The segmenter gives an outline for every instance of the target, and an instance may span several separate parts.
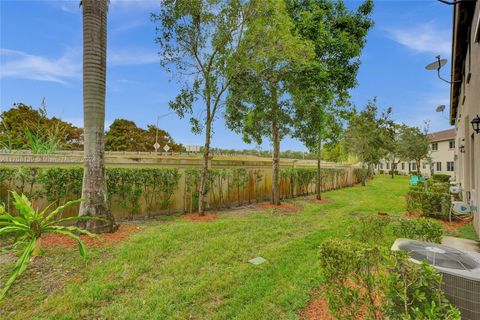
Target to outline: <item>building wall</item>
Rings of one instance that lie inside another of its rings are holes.
[[[469,201],[474,213],[474,223],[478,234],[480,234],[480,213],[478,208],[480,203],[480,135],[474,132],[470,122],[473,118],[480,114],[480,42],[475,38],[478,28],[480,6],[477,1],[474,15],[471,35],[470,40],[470,47],[466,54],[464,74],[460,92],[457,114],[455,123],[456,131],[456,140],[457,144],[456,153],[457,157],[456,164],[456,172],[457,180],[464,190],[463,192],[464,200]],[[465,145],[465,153],[459,152],[459,145]]]
[[[453,163],[454,170],[455,168],[454,160],[455,154],[455,148],[450,148],[450,141],[456,141],[453,137],[452,139],[440,141],[432,141],[431,147],[433,143],[437,143],[437,150],[432,150],[431,155],[433,171],[434,174],[446,174],[450,175],[455,178],[455,170],[449,171],[448,168],[447,162]],[[395,170],[402,174],[407,175],[411,173],[411,172],[416,173],[416,165],[414,161],[409,162],[403,161],[397,164],[397,168]],[[426,177],[430,177],[432,171],[429,162],[426,160],[421,160],[421,166],[420,171],[422,175]],[[382,161],[381,165],[376,167],[376,171],[378,172],[383,169],[386,174],[391,169],[389,164],[385,161]],[[437,165],[438,161],[441,163],[439,171]]]

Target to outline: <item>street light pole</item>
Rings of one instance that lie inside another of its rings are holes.
[[[159,119],[163,118],[172,114],[176,112],[170,112],[165,114],[158,116],[160,115],[157,115],[156,130],[155,145],[154,143],[155,152],[158,152],[158,149],[160,146],[158,142],[158,135],[159,123]]]

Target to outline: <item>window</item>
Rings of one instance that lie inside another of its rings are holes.
[[[452,140],[450,141],[449,142],[449,149],[454,149],[455,147],[455,142],[456,141]]]
[[[423,169],[426,169],[427,165],[427,163],[425,162],[423,162]]]
[[[405,163],[402,163],[401,165],[401,169],[404,170],[405,170]]]
[[[447,171],[454,171],[454,162],[452,161],[448,161],[447,164]]]
[[[416,171],[416,163],[412,163],[412,167],[411,165],[412,171]]]
[[[432,143],[431,146],[432,151],[437,151],[438,149],[438,143]]]
[[[436,171],[442,171],[442,163],[441,162],[437,162],[436,165]]]
[[[380,170],[383,170],[383,164],[380,164]]]
[[[386,169],[389,170],[390,168],[390,163],[387,163],[386,165]]]

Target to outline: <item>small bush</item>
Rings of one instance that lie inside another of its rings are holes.
[[[401,238],[407,238],[417,240],[430,242],[441,243],[442,238],[443,234],[443,226],[439,222],[424,218],[415,219],[403,218],[397,222],[393,224],[393,231],[395,236]]]
[[[445,182],[449,182],[451,177],[450,175],[444,174],[434,174],[433,173],[432,178],[434,181]]]
[[[328,239],[321,244],[319,257],[323,276],[325,280],[325,294],[330,311],[337,319],[356,319],[358,314],[361,309],[365,309],[368,319],[377,319],[381,307],[376,302],[380,301],[379,290],[375,287],[379,282],[378,278],[380,274],[378,271],[383,258],[379,249],[359,242],[340,239]]]
[[[349,229],[351,237],[355,240],[365,243],[376,244],[374,243],[384,242],[386,234],[386,227],[390,224],[391,220],[389,217],[385,216],[371,215],[366,216],[357,218],[357,223],[353,224]]]
[[[419,265],[409,261],[409,257],[405,253],[400,252],[392,254],[389,268],[389,272],[384,285],[385,289],[386,315],[389,319],[396,320],[433,319],[444,320],[442,319],[457,320],[461,319],[459,310],[450,304],[446,298],[442,290],[442,277],[433,267],[425,263]]]
[[[429,187],[425,190],[422,186],[412,187],[406,196],[407,206],[407,211],[412,212],[420,210],[424,216],[434,216],[443,219],[448,219],[451,199],[450,194],[443,192],[437,192],[440,190],[444,190],[444,185],[434,185]]]

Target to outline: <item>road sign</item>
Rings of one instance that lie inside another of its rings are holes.
[[[160,148],[160,144],[157,142],[153,145],[156,152],[158,152],[156,151]]]
[[[170,149],[171,148],[167,145],[169,144],[165,145],[163,149],[164,149],[165,152],[168,152]]]

